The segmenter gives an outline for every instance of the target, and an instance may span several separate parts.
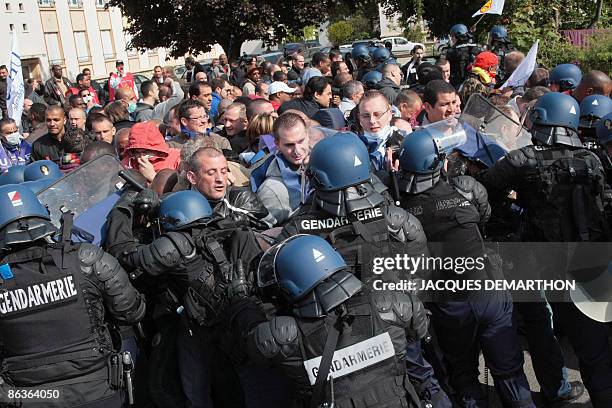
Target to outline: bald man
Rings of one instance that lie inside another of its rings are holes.
[[[72,108],[68,113],[68,126],[73,129],[78,129],[85,130],[86,114],[84,110],[80,108]]]
[[[33,161],[46,159],[58,162],[63,154],[63,148],[61,142],[65,132],[66,120],[65,114],[63,108],[58,105],[50,105],[45,112],[45,121],[47,128],[47,133],[35,141],[32,146],[31,160]]]
[[[612,89],[612,81],[608,75],[601,71],[594,70],[587,73],[582,79],[577,88],[573,91],[572,95],[579,103],[587,96],[595,94],[610,96]]]
[[[382,70],[383,78],[378,84],[378,88],[383,95],[387,98],[390,104],[393,104],[396,98],[400,91],[400,85],[402,77],[402,73],[400,67],[394,64],[385,64]]]

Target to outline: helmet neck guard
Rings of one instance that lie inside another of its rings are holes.
[[[440,179],[440,169],[429,173],[418,173],[402,172],[399,182],[399,188],[401,192],[412,194],[418,194],[427,191],[436,185]]]
[[[346,216],[351,213],[357,211],[376,207],[386,200],[370,181],[358,185],[335,191],[316,191],[314,198],[316,205],[325,211],[336,216]]]
[[[0,248],[4,249],[21,244],[34,242],[41,239],[49,237],[57,232],[57,230],[50,221],[36,217],[29,217],[17,220],[10,223],[0,230]]]
[[[346,270],[340,270],[327,279],[320,283],[309,293],[303,298],[292,305],[293,311],[296,317],[305,318],[321,318],[356,294],[362,289],[362,282],[352,274]]]

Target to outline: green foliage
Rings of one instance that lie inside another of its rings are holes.
[[[353,25],[347,21],[338,21],[331,24],[328,28],[328,38],[335,46],[339,46],[346,43],[351,42],[354,38],[354,34]]]
[[[153,2],[149,0],[110,0],[109,6],[118,7],[127,20],[129,25],[126,31],[132,35],[132,43],[135,48],[153,48],[164,47],[169,49],[171,56],[178,57],[190,53],[208,52],[216,42],[221,45],[231,58],[237,58],[242,41],[259,39],[268,44],[277,42],[290,36],[305,36],[304,27],[321,23],[330,17],[328,12],[346,0],[299,0],[289,1],[265,0],[254,1],[248,0],[170,0]]]
[[[426,41],[426,34],[424,33],[419,25],[410,25],[410,26],[404,29],[403,34],[406,39],[410,41],[415,42],[422,43]]]
[[[599,70],[604,72],[610,76],[612,76],[612,32],[608,31],[590,37],[585,48],[581,50],[579,59],[581,67],[584,72],[591,70]]]
[[[283,41],[287,43],[294,42],[302,42],[306,40],[313,40],[317,39],[317,27],[314,25],[310,25],[303,28],[300,32],[291,34],[287,36]]]
[[[509,36],[516,47],[523,52],[527,52],[536,39],[540,39],[538,54],[538,63],[543,67],[550,69],[561,63],[578,62],[584,72],[594,68],[606,72],[610,71],[612,56],[612,32],[604,33],[593,36],[586,47],[582,49],[571,45],[559,32],[556,28],[554,18],[546,22],[541,22],[541,18],[546,18],[547,14],[543,11],[540,3],[536,3],[531,0],[521,0],[524,6],[520,10],[516,9],[510,20],[508,27]],[[566,22],[559,25],[568,27],[570,23]],[[557,0],[551,0],[554,6]],[[583,22],[586,17],[582,16]],[[578,18],[582,14],[577,14]]]

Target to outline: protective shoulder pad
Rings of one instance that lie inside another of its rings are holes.
[[[93,244],[87,243],[83,243],[79,245],[78,253],[78,257],[80,262],[80,267],[83,273],[88,276],[92,273],[94,264],[104,256],[104,251],[99,247]]]
[[[174,245],[184,259],[189,259],[196,255],[196,247],[192,237],[188,234],[183,232],[169,232],[164,234]]]
[[[527,165],[535,161],[535,151],[533,150],[534,146],[527,146],[520,149],[514,150],[507,153],[506,157],[509,163],[515,167],[522,167]]]
[[[409,296],[398,292],[384,291],[376,291],[372,293],[372,301],[381,319],[387,323],[397,326],[404,327],[408,327],[412,318],[412,303]]]
[[[273,317],[271,321],[262,323],[257,326],[255,333],[255,342],[258,351],[265,359],[272,359],[280,357],[284,358],[291,355],[297,351],[299,347],[298,340],[298,327],[297,323],[293,317],[285,316]]]
[[[450,182],[457,192],[463,196],[478,209],[480,217],[480,221],[484,223],[490,218],[491,212],[491,208],[488,199],[488,193],[484,186],[472,177],[470,176],[458,176],[450,179]]]

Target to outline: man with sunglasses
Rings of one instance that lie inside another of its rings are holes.
[[[222,150],[231,150],[231,145],[227,139],[214,133],[209,132],[209,117],[203,105],[198,100],[191,99],[181,102],[175,111],[180,123],[181,134],[168,143],[173,147],[181,148],[181,145],[191,139],[194,139],[199,136],[210,136],[215,143],[216,147]]]

